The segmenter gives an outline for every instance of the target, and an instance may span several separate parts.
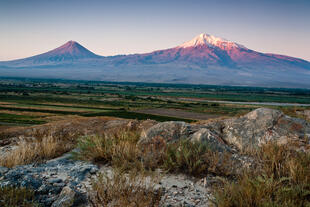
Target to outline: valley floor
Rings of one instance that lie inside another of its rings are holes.
[[[37,80],[1,79],[0,84],[0,206],[28,207],[41,206],[96,206],[132,206],[143,207],[168,206],[172,207],[215,206],[221,207],[240,206],[307,206],[310,202],[309,196],[310,186],[309,168],[310,164],[310,107],[306,105],[292,105],[292,103],[310,104],[310,94],[309,90],[246,88],[233,87],[146,84],[138,83],[69,82],[50,80]],[[274,105],[259,105],[266,102],[278,102],[284,106]],[[252,101],[261,103],[253,105]]]

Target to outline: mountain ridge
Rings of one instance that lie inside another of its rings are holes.
[[[161,52],[162,51],[174,49],[198,48],[211,47],[215,48],[219,48],[223,50],[231,50],[235,48],[243,49],[268,56],[271,56],[279,58],[285,58],[291,60],[297,60],[310,63],[310,62],[301,58],[284,55],[280,54],[259,52],[249,49],[242,45],[232,41],[223,38],[210,35],[206,33],[202,33],[192,39],[172,48],[157,50],[153,51],[144,53],[122,54],[110,56],[104,56],[96,54],[87,49],[75,41],[71,40],[60,46],[47,52],[29,57],[12,60],[6,61],[0,61],[0,63],[8,63],[28,59],[53,53],[60,53],[54,55],[58,55],[66,53],[72,55],[72,60],[86,57],[87,58],[93,58],[114,57],[119,57],[140,55],[144,55]],[[58,61],[66,60],[66,58],[60,58],[56,60]],[[88,53],[88,55],[82,55],[80,50],[83,50],[83,53]]]
[[[23,59],[4,62],[0,62],[0,76],[18,76],[78,79],[87,80],[120,81],[177,83],[235,85],[263,86],[284,87],[305,87],[310,88],[310,62],[302,59],[283,55],[257,52],[237,43],[221,38],[206,34],[201,34],[190,40],[170,49],[159,50],[147,53],[125,55],[107,56],[101,56],[91,52],[77,42],[71,41],[55,49],[42,54]]]

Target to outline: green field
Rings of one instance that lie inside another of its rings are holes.
[[[196,121],[195,117],[191,118],[182,117],[182,111],[214,115],[227,117],[241,115],[261,106],[248,104],[208,103],[207,100],[218,101],[263,102],[310,104],[310,90],[304,89],[294,89],[239,87],[196,85],[172,84],[128,83],[120,83],[85,81],[49,80],[36,79],[6,78],[0,78],[0,125],[12,124],[29,125],[41,124],[53,120],[53,117],[64,117],[72,115],[84,117],[105,116],[134,119],[151,119],[159,121],[164,121],[177,120],[189,122]],[[267,106],[282,110],[286,113],[293,116],[298,116],[295,111],[301,111],[310,108],[309,106]],[[157,109],[175,109],[175,114],[171,115],[138,113],[138,109],[150,109],[148,108]]]

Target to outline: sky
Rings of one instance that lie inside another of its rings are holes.
[[[122,54],[142,53],[174,47],[190,40],[201,33],[206,33],[233,41],[260,52],[281,54],[301,58],[310,61],[310,0],[166,0],[31,0],[0,0],[0,61],[27,57],[49,51],[71,40],[76,41],[97,54],[106,56]]]

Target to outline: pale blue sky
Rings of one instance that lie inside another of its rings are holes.
[[[109,55],[150,52],[154,50],[173,47],[191,39],[202,32],[225,38],[239,43],[257,51],[282,54],[302,58],[310,61],[310,0],[187,0],[155,0],[151,1],[145,0],[115,0],[111,1],[97,0],[0,0],[0,60],[8,60],[26,57],[42,53],[55,48],[70,40],[75,40],[92,51],[100,55]]]

